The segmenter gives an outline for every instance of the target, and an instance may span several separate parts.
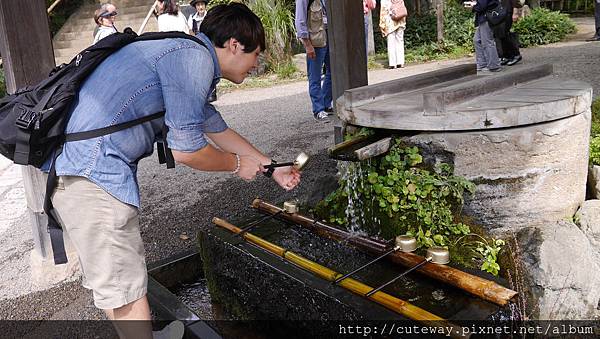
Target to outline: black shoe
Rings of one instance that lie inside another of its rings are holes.
[[[505,58],[500,58],[500,65],[506,65],[509,61],[509,59]]]
[[[333,107],[329,107],[323,110],[329,115],[332,115],[334,111]]]
[[[508,66],[512,66],[516,64],[522,60],[522,56],[521,55],[517,55],[508,61],[506,65]]]
[[[588,41],[600,41],[600,36],[595,36],[593,37],[585,40]]]

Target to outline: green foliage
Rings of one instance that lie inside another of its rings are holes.
[[[600,166],[600,135],[594,137],[592,137],[590,143],[590,156],[589,160],[591,164]]]
[[[592,103],[591,112],[592,110],[592,117],[591,136],[594,137],[600,135],[600,97],[597,97]]]
[[[590,164],[596,165],[600,166],[600,97],[595,99],[592,103],[591,111],[592,111],[591,133],[590,148],[590,154],[589,158]]]
[[[293,78],[297,71],[297,68],[293,61],[289,60],[286,62],[281,62],[276,65],[274,71],[279,79],[289,79]]]
[[[496,240],[480,242],[477,242],[478,246],[477,245],[476,251],[482,260],[481,270],[485,271],[497,276],[500,269],[498,262],[497,264],[498,255],[501,249],[506,243],[502,240]]]
[[[574,23],[567,14],[549,10],[544,8],[536,8],[527,16],[516,22],[513,26],[514,31],[519,34],[519,39],[522,47],[527,47],[552,43],[560,41],[567,35],[576,31],[576,27]]]
[[[437,40],[436,21],[436,16],[432,13],[427,13],[420,15],[408,15],[405,33],[405,46],[406,50],[434,42]]]
[[[4,70],[2,69],[0,69],[0,97],[4,97],[6,94],[6,87],[4,74]]]
[[[291,41],[295,35],[294,17],[291,10],[286,3],[280,1],[266,0],[256,0],[250,4],[250,8],[261,20],[265,30],[267,47],[265,55],[268,70],[274,71],[283,67],[289,68],[292,54],[291,47]]]
[[[443,59],[448,57],[464,55],[473,51],[473,37],[475,29],[474,25],[473,14],[454,1],[448,1],[444,10],[444,20],[445,40],[441,43],[437,43],[437,23],[435,13],[431,12],[420,15],[408,16],[407,23],[405,38],[406,56],[407,62],[422,62]]]
[[[347,209],[351,200],[352,208],[359,209],[370,216],[363,225],[383,225],[371,233],[379,232],[382,237],[390,238],[403,233],[416,236],[419,246],[446,246],[449,242],[449,238],[467,234],[471,231],[467,225],[454,222],[454,215],[459,213],[463,203],[464,192],[474,193],[475,185],[464,178],[452,175],[452,168],[447,164],[438,164],[433,172],[427,169],[417,147],[404,147],[397,140],[386,156],[371,160],[356,167],[350,177],[340,182],[340,188],[328,196],[317,209],[317,213],[330,222],[345,225],[349,223]],[[353,181],[352,176],[359,179]]]
[[[56,34],[68,19],[70,15],[74,13],[78,8],[84,4],[89,3],[95,2],[91,0],[64,0],[57,5],[49,15],[49,19],[50,31],[52,35]],[[54,0],[46,0],[46,7],[50,7],[54,2]],[[90,22],[93,22],[93,18],[90,17]]]
[[[444,10],[444,30],[445,40],[453,44],[467,48],[471,51],[474,51],[473,40],[475,30],[473,13],[469,10],[465,9],[462,5],[452,1],[446,3]]]
[[[504,240],[498,239],[487,239],[475,233],[471,233],[459,238],[453,245],[454,248],[460,248],[462,252],[470,253],[473,257],[473,260],[477,262],[481,270],[497,276],[500,270],[500,267],[498,263],[498,258],[503,246],[506,244]],[[477,240],[471,241],[463,241],[466,239],[476,237]]]

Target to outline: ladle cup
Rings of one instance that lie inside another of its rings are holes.
[[[430,262],[443,265],[447,264],[450,260],[449,251],[445,248],[435,246],[437,247],[432,247],[427,250],[427,254],[425,259],[411,268],[402,273],[393,279],[378,287],[368,292],[365,296],[369,297],[378,291],[396,281],[411,272]]]
[[[416,250],[417,246],[416,240],[414,237],[403,235],[395,237],[395,246],[391,249],[380,256],[365,264],[349,273],[342,276],[333,281],[334,284],[336,284],[358,272],[378,261],[390,254],[394,252],[399,250],[403,252],[412,252]]]
[[[282,213],[292,214],[298,212],[298,207],[296,202],[292,201],[286,201],[283,205],[283,209],[280,210],[273,214],[268,215],[264,217],[249,224],[241,229],[239,233],[238,233],[233,236],[241,236],[245,233],[253,228],[260,223],[272,218],[273,218]]]
[[[273,168],[289,166],[292,166],[299,171],[306,166],[307,162],[308,164],[309,157],[306,153],[302,152],[296,157],[296,159],[292,162],[280,163],[276,163],[264,166],[265,169]]]

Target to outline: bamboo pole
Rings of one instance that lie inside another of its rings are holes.
[[[378,291],[369,297],[365,297],[407,318],[421,322],[426,322],[426,326],[441,327],[451,329],[450,336],[454,338],[464,338],[470,335],[464,335],[461,327],[453,324],[442,318],[407,302],[384,292]],[[276,255],[281,257],[305,270],[309,271],[319,277],[332,282],[343,274],[339,273],[265,240],[247,232],[242,235],[244,239]],[[374,288],[352,278],[347,278],[338,283],[338,285],[360,296],[364,296]],[[235,234],[241,233],[241,229],[225,220],[215,217],[211,221],[216,225],[226,229]]]
[[[142,34],[144,29],[147,24],[149,19],[153,12],[154,12],[156,3],[154,3],[151,7],[145,18],[140,27],[137,33],[138,35]]]
[[[470,274],[449,266],[436,264],[432,263],[428,263],[417,270],[419,272],[433,279],[446,283],[463,290],[482,299],[492,302],[498,305],[505,306],[511,299],[517,295],[517,292],[500,285],[495,282]],[[389,246],[366,238],[352,236],[348,233],[344,231],[306,217],[299,214],[292,214],[280,213],[280,217],[310,229],[320,235],[337,240],[346,241],[361,250],[374,254],[379,255],[386,251]],[[425,258],[415,254],[396,251],[385,258],[406,267],[412,267],[423,261]],[[270,204],[259,199],[255,199],[252,203],[252,207],[261,211],[272,214],[280,210],[277,206]]]
[[[55,0],[47,10],[47,14],[50,14],[55,7],[62,1],[60,0],[56,0],[56,2]]]

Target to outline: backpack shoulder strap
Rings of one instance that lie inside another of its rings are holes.
[[[156,40],[171,38],[179,38],[191,40],[203,46],[203,47],[207,47],[203,41],[194,36],[181,32],[147,32],[135,38],[135,41],[139,41]]]

